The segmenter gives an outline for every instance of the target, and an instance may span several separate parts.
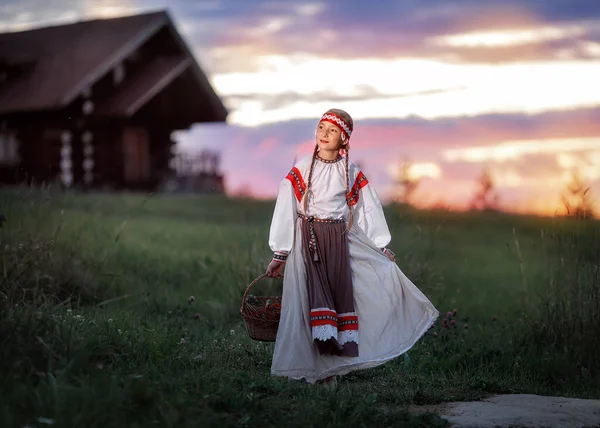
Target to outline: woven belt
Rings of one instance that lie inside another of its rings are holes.
[[[299,213],[298,212],[298,217],[302,218],[310,223],[314,222],[331,223],[342,223],[346,221],[343,219],[325,219],[317,218],[313,216],[307,216],[303,214]]]
[[[343,219],[323,219],[317,218],[313,216],[307,216],[298,212],[298,217],[308,222],[309,224],[309,231],[310,235],[309,244],[309,249],[313,255],[313,261],[317,262],[319,260],[317,248],[317,241],[313,225],[314,222],[327,223],[342,223],[346,221]]]

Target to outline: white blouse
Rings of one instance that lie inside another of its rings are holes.
[[[345,159],[341,157],[333,161],[329,161],[317,158],[314,165],[306,213],[304,212],[302,198],[306,192],[312,155],[300,160],[280,183],[279,189],[270,230],[269,245],[277,260],[283,261],[293,246],[296,220],[299,213],[319,218],[348,219],[348,206],[346,202],[346,184]],[[366,177],[354,163],[350,162],[348,170],[349,176],[349,194],[353,215],[353,220],[379,248],[384,248],[390,243],[391,237],[380,200],[375,188],[370,185]]]

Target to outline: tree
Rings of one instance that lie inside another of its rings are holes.
[[[408,205],[412,205],[414,195],[420,183],[420,179],[416,178],[411,174],[412,162],[408,161],[404,161],[400,166],[399,176],[397,182],[401,188],[400,192],[399,199],[402,204]]]
[[[590,187],[584,183],[579,172],[575,169],[572,173],[571,181],[567,185],[561,196],[561,199],[567,210],[568,215],[579,218],[595,218],[594,208],[594,204],[591,196]]]
[[[491,175],[490,171],[486,168],[479,177],[477,183],[477,189],[471,201],[470,206],[472,210],[494,211],[498,211],[498,203],[499,197],[495,190],[495,183]]]

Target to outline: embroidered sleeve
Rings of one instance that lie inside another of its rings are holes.
[[[269,245],[273,253],[273,261],[285,262],[293,246],[295,229],[295,222],[297,215],[297,200],[296,189],[292,181],[288,179],[284,179],[280,185],[270,228],[269,241]]]
[[[304,195],[306,189],[306,185],[300,172],[297,167],[293,167],[287,175],[285,179],[289,180],[293,187],[295,197],[299,203]]]
[[[357,224],[373,242],[379,248],[384,248],[391,242],[391,235],[385,217],[382,205],[378,194],[375,188],[370,184],[361,172],[359,172],[351,193],[355,192],[356,196],[350,201],[355,201],[353,205],[354,210],[353,214]]]
[[[358,202],[360,198],[360,190],[368,184],[368,180],[361,170],[359,171],[355,180],[352,187],[347,196],[348,200],[350,206],[355,206]]]

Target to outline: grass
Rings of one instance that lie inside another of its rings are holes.
[[[239,316],[240,299],[247,285],[265,269],[271,255],[266,241],[273,203],[208,196],[83,195],[31,189],[0,192],[0,211],[7,219],[0,231],[1,284],[0,289],[0,426],[180,426],[343,426],[446,426],[438,416],[408,414],[408,406],[480,398],[495,393],[532,393],[584,397],[600,397],[600,346],[590,338],[599,337],[598,284],[599,223],[481,213],[417,212],[388,207],[386,212],[393,238],[391,246],[403,271],[428,295],[442,314],[437,324],[410,352],[386,365],[342,377],[337,391],[269,376],[273,345],[250,341]],[[271,293],[281,285],[277,280],[265,280],[256,285],[257,292]]]

